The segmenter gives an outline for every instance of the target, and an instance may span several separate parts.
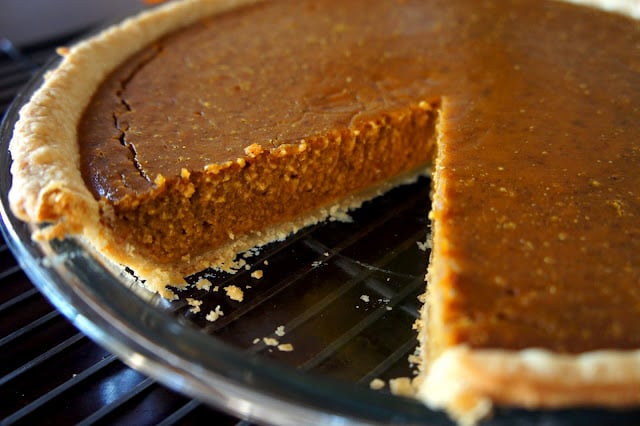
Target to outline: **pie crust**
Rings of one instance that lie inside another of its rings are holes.
[[[554,409],[572,407],[591,407],[595,406],[614,408],[637,406],[640,401],[638,382],[640,378],[640,351],[622,351],[606,350],[586,352],[578,355],[564,355],[540,349],[530,349],[515,351],[472,349],[461,345],[445,351],[430,367],[427,375],[418,379],[417,397],[433,408],[446,408],[451,415],[462,424],[472,424],[489,415],[493,405],[514,406],[536,409]]]

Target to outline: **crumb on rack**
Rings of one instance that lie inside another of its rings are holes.
[[[431,236],[430,238],[429,234],[424,242],[418,241],[417,243],[419,250],[425,252],[431,249],[432,248],[431,243]]]
[[[241,302],[243,301],[244,294],[242,290],[238,287],[234,285],[231,285],[224,288],[224,289],[226,293],[229,298],[236,301]]]
[[[207,321],[214,322],[219,318],[224,315],[224,313],[221,309],[220,305],[217,305],[215,309],[216,310],[211,310],[207,316],[205,317]]]
[[[187,303],[192,307],[189,310],[190,312],[195,314],[196,313],[200,312],[200,306],[204,303],[200,300],[199,300],[192,298],[186,298]]]
[[[265,337],[262,339],[266,346],[277,346],[279,345],[279,341],[277,339],[268,337]]]
[[[415,390],[412,381],[409,377],[401,377],[389,380],[389,386],[391,391],[394,395],[411,397],[415,394]]]
[[[277,346],[278,350],[282,351],[283,352],[290,352],[294,350],[294,348],[292,344],[290,343],[286,343],[284,344],[280,344]]]
[[[281,325],[276,328],[275,333],[277,336],[281,337],[285,335],[285,329],[284,325]]]
[[[364,294],[360,296],[360,300],[361,300],[366,303],[369,303],[370,299],[371,298],[367,295]]]
[[[383,379],[375,378],[369,383],[369,387],[374,390],[378,390],[383,389],[386,385],[385,381],[381,380]]]
[[[201,278],[196,282],[195,286],[197,289],[202,290],[209,291],[212,285],[210,281],[204,278]]]
[[[263,271],[258,269],[259,270],[256,270],[251,273],[251,277],[255,279],[261,279],[263,276]]]

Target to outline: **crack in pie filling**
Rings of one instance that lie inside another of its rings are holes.
[[[461,422],[472,422],[488,414],[492,404],[545,408],[576,406],[630,407],[640,405],[640,23],[630,17],[556,1],[397,0],[370,2],[358,0],[273,1],[188,0],[169,4],[129,20],[63,52],[65,58],[21,112],[11,144],[13,183],[10,198],[15,215],[28,222],[40,225],[34,237],[49,239],[73,234],[87,240],[110,259],[133,269],[149,289],[174,298],[168,286],[185,286],[184,277],[208,267],[232,268],[235,253],[284,237],[302,227],[344,213],[386,190],[432,170],[433,247],[422,316],[418,324],[423,369],[414,382],[418,397],[434,408],[445,408]]]

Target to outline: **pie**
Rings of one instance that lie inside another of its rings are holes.
[[[130,267],[150,289],[174,298],[168,285],[185,286],[184,277],[207,267],[234,268],[234,254],[289,235],[302,227],[345,212],[396,185],[433,170],[433,246],[422,318],[418,324],[423,372],[414,381],[418,397],[434,408],[445,408],[461,422],[472,422],[488,414],[493,404],[543,408],[578,406],[628,407],[640,404],[640,41],[640,24],[629,16],[556,1],[396,0],[369,2],[362,0],[245,1],[188,0],[168,4],[129,20],[63,52],[65,58],[23,110],[11,144],[13,183],[10,198],[16,216],[38,226],[34,236],[48,239],[74,235],[86,239],[113,261]]]

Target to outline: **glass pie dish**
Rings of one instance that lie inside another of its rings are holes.
[[[416,401],[389,393],[388,386],[381,390],[370,390],[371,380],[413,376],[416,367],[409,362],[417,344],[412,325],[418,316],[418,296],[425,291],[424,273],[430,256],[427,242],[430,181],[423,177],[415,183],[398,188],[370,202],[352,214],[352,222],[326,222],[303,230],[286,240],[246,254],[246,269],[232,276],[206,270],[191,279],[194,287],[179,293],[181,299],[169,302],[145,290],[126,269],[108,262],[91,247],[73,238],[41,244],[31,240],[31,228],[14,217],[8,207],[8,192],[11,185],[9,143],[19,110],[42,81],[44,73],[58,62],[54,59],[28,84],[9,109],[0,129],[0,203],[5,239],[30,279],[75,326],[134,368],[175,389],[218,408],[260,423],[288,425],[315,424],[450,424],[446,414],[433,411]],[[488,424],[570,424],[635,423],[640,420],[640,412],[614,412],[593,409],[546,412],[499,408]],[[228,288],[239,288],[244,296],[242,302],[228,298]]]

